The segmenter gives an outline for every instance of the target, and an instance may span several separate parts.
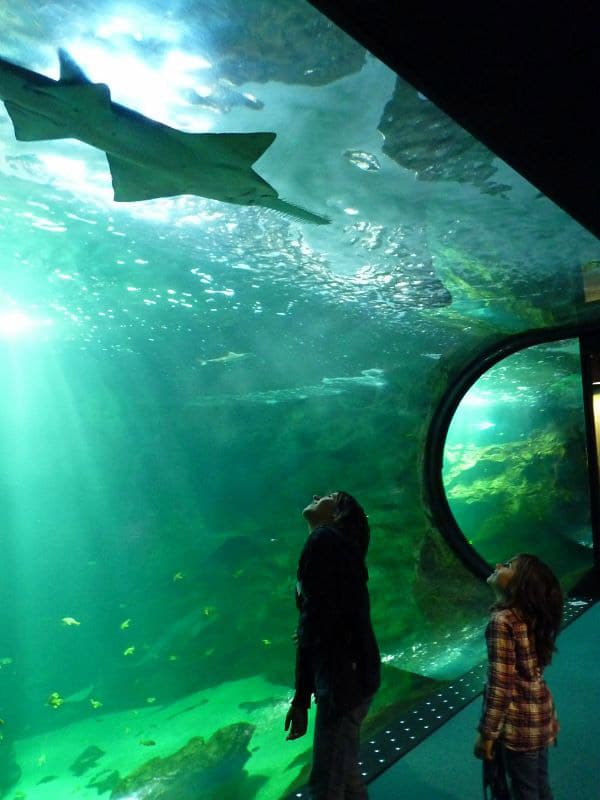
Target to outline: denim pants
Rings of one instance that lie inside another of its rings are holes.
[[[507,773],[509,777],[514,800],[554,800],[548,781],[548,747],[526,752],[514,751],[504,747],[503,754]]]
[[[317,703],[313,751],[313,761],[309,784],[309,795],[312,800],[366,800],[368,794],[358,765],[361,724],[366,716],[371,702],[371,697],[358,706],[344,713],[334,713],[324,698]]]

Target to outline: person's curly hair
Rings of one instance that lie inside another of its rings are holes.
[[[337,496],[335,520],[335,525],[354,543],[364,560],[366,557],[370,540],[370,529],[367,517],[363,508],[353,496],[343,491],[338,491]]]
[[[525,553],[516,556],[516,568],[514,577],[506,590],[506,599],[497,604],[496,609],[512,608],[520,612],[526,622],[528,630],[534,641],[539,664],[541,668],[549,664],[556,649],[555,641],[561,624],[564,598],[558,579],[547,565],[534,555]]]

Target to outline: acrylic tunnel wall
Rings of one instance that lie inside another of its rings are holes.
[[[32,5],[10,0],[0,10],[0,97],[9,104],[0,116],[0,532],[4,566],[0,583],[0,798],[66,799],[277,800],[302,791],[310,758],[310,737],[286,743],[283,722],[292,691],[295,569],[306,531],[299,513],[312,493],[340,487],[356,495],[367,509],[373,533],[369,561],[374,624],[383,654],[383,682],[365,730],[373,738],[398,723],[406,709],[437,694],[480,660],[488,593],[453,553],[424,503],[423,464],[427,434],[439,403],[465,362],[511,333],[600,322],[600,310],[581,292],[581,268],[599,259],[595,239],[413,89],[302,1],[175,3],[165,15],[151,3],[76,2]],[[193,133],[277,133],[250,173],[238,149],[215,152],[202,139],[202,184],[190,184],[191,162],[160,162],[173,154],[148,134],[151,119],[175,129],[172,144]],[[552,476],[552,448],[565,448],[559,470],[580,470],[580,459],[560,436],[540,427],[535,438],[540,465],[518,464],[523,514],[548,513],[553,506],[540,489],[547,478],[557,494],[561,476]],[[128,178],[131,191],[166,195],[117,203],[112,191]],[[578,515],[563,545],[579,553],[580,506],[571,498]],[[489,480],[514,467],[485,451]],[[52,132],[36,118],[40,105],[22,108],[32,93],[53,118]],[[493,522],[468,534],[494,544]],[[108,136],[119,151],[110,163],[98,147]],[[113,119],[138,125],[133,146]],[[61,82],[56,49],[69,51]],[[465,469],[452,485],[471,491]],[[499,477],[495,497],[507,497]],[[274,193],[294,206],[276,206]],[[318,225],[310,213],[332,220]]]

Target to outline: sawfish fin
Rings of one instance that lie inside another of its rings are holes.
[[[89,79],[82,69],[74,60],[66,50],[59,48],[58,53],[60,69],[60,84],[87,84],[91,83]]]
[[[205,133],[195,134],[172,129],[168,132],[175,145],[192,151],[192,155],[201,163],[206,157],[207,147],[213,148],[231,163],[248,169],[250,173],[249,177],[253,184],[259,183],[275,195],[275,190],[263,179],[250,169],[250,165],[268,148],[277,134],[268,132],[252,133]],[[132,202],[188,194],[196,194],[194,184],[184,175],[170,175],[155,173],[147,167],[119,157],[111,153],[106,153],[111,173],[115,202]],[[236,202],[233,192],[231,202]],[[247,205],[240,196],[240,203]],[[214,199],[227,200],[215,197]]]
[[[36,113],[10,101],[5,101],[5,106],[13,124],[16,139],[20,141],[36,141],[66,138],[78,138],[77,133],[63,123],[63,108],[68,108],[71,116],[75,108],[87,120],[93,115],[101,125],[111,111],[110,89],[104,84],[80,83],[64,83],[59,82],[52,86],[47,86],[34,90],[52,99],[54,112],[52,117]]]
[[[188,187],[184,186],[184,182],[176,176],[167,179],[163,175],[154,173],[147,168],[118,157],[110,153],[106,153],[111,175],[115,202],[131,202],[147,200],[193,193]]]
[[[43,117],[35,113],[21,107],[9,101],[4,101],[5,106],[12,122],[16,139],[20,141],[32,141],[49,140],[65,138],[72,138],[68,132],[65,132],[65,126],[49,118]]]
[[[276,137],[276,133],[272,132],[259,132],[255,133],[224,133],[204,134],[217,137],[222,144],[241,161],[247,163],[250,167],[263,154],[274,141]]]

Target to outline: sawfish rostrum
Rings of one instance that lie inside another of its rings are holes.
[[[244,133],[189,133],[172,128],[112,101],[109,87],[101,83],[92,83],[65,50],[59,50],[60,77],[58,81],[19,66],[0,58],[0,95],[12,121],[17,141],[29,141],[74,138],[106,152],[111,173],[115,201],[126,202],[189,194],[235,204],[265,207],[316,224],[328,223],[329,219],[281,199],[276,190],[252,169],[252,165],[274,141],[276,134],[272,132]]]

